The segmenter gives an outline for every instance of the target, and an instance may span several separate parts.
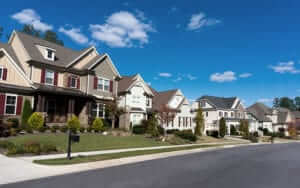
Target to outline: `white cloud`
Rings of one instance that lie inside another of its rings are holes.
[[[90,30],[92,33],[92,38],[96,40],[101,41],[105,43],[111,47],[130,47],[134,46],[134,42],[139,42],[140,46],[149,43],[149,38],[148,33],[155,31],[151,24],[145,23],[140,19],[133,14],[129,12],[125,11],[121,11],[112,14],[106,21],[107,22],[101,25],[97,24],[93,25],[90,25]]]
[[[189,23],[187,27],[188,30],[196,30],[206,26],[211,26],[221,23],[221,21],[213,18],[208,18],[204,13],[200,12],[200,13],[192,15],[190,19]]]
[[[234,72],[231,71],[227,71],[223,73],[215,73],[210,76],[210,81],[215,82],[221,83],[225,82],[229,82],[233,81],[237,79]]]
[[[282,74],[287,73],[296,74],[300,73],[300,70],[298,69],[296,69],[295,64],[293,61],[288,61],[290,62],[281,62],[279,63],[275,66],[270,66],[271,69],[275,72]]]
[[[53,26],[43,22],[41,22],[41,17],[32,9],[24,9],[20,12],[16,13],[11,16],[11,18],[17,20],[19,23],[24,24],[29,24],[31,25],[37,30],[44,32],[48,30],[52,30],[53,28]]]
[[[89,42],[88,38],[83,34],[79,28],[73,28],[69,29],[69,30],[62,27],[60,27],[59,30],[59,32],[61,32],[68,36],[69,37],[74,41],[80,44],[85,44]]]
[[[193,76],[190,74],[188,74],[187,77],[188,79],[192,81],[192,80],[196,80],[198,78],[194,76]]]
[[[170,73],[159,73],[160,78],[161,77],[163,77],[167,78],[172,77],[172,74]]]
[[[242,73],[244,74],[240,74],[239,77],[242,78],[247,78],[252,76],[252,74],[250,73]]]
[[[182,77],[178,77],[174,80],[172,81],[174,82],[178,82],[182,80]]]
[[[257,102],[265,103],[269,103],[273,102],[273,99],[269,98],[262,98],[257,100],[259,101]]]

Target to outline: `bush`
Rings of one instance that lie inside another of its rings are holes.
[[[141,125],[137,125],[133,126],[133,129],[132,130],[134,134],[145,134],[147,129],[145,126]]]
[[[14,143],[13,143],[9,141],[3,140],[1,141],[0,142],[0,148],[5,149],[9,149],[10,147],[14,147],[15,146]]]
[[[230,134],[233,135],[238,135],[238,134],[237,130],[235,126],[231,125],[230,128]]]
[[[88,127],[87,130],[88,133],[91,133],[92,132],[92,128],[90,127]]]
[[[13,147],[9,147],[7,153],[7,155],[11,155],[22,154],[26,153],[26,152],[23,146],[21,145],[14,145]]]
[[[45,153],[57,152],[58,151],[56,146],[54,145],[48,144],[46,144],[42,146],[42,152]]]
[[[179,131],[175,132],[175,135],[179,137],[193,142],[197,141],[197,136],[195,136],[191,130],[182,130],[184,131]]]
[[[253,134],[253,136],[258,137],[259,137],[259,135],[257,131],[256,130]]]
[[[211,130],[213,131],[206,131],[207,136],[211,136],[217,138],[219,137],[219,132],[215,130]]]
[[[28,124],[31,129],[38,130],[42,127],[43,127],[44,123],[44,119],[41,113],[37,112],[36,112],[32,114],[28,120]]]
[[[154,117],[156,116],[151,116],[149,119],[143,122],[145,127],[146,124],[147,129],[146,131],[149,135],[150,133],[152,137],[158,137],[160,134],[158,128],[158,122],[156,118]]]
[[[103,125],[103,127],[107,130],[111,128],[111,124],[107,121],[108,120],[102,119]]]
[[[180,131],[177,129],[168,129],[167,132],[167,134],[175,134],[173,133]]]
[[[57,130],[53,125],[50,129],[50,130],[52,133],[56,133],[57,131]]]
[[[164,128],[160,126],[158,126],[158,131],[160,135],[163,135],[164,133]]]
[[[86,132],[85,131],[85,128],[84,127],[80,127],[79,131],[82,133]]]
[[[28,125],[28,121],[30,117],[32,114],[32,110],[30,102],[27,98],[24,103],[22,113],[21,120],[21,124],[23,128],[26,128]]]
[[[98,132],[103,130],[103,123],[101,118],[95,118],[95,120],[93,122],[92,127],[95,132]]]
[[[66,126],[62,126],[61,125],[60,130],[62,133],[66,133],[68,131],[68,127]]]
[[[224,118],[221,118],[219,125],[219,129],[220,137],[222,137],[223,138],[226,134],[226,122]]]
[[[38,130],[40,133],[44,133],[47,129],[47,128],[43,126],[38,129]]]
[[[27,153],[32,153],[38,155],[42,152],[41,144],[38,142],[33,141],[30,141],[26,142],[23,146],[26,154]]]
[[[256,137],[256,136],[251,134],[251,135],[248,136],[248,139],[253,143],[258,143],[258,137]]]
[[[19,126],[19,119],[15,118],[10,118],[6,121],[9,122],[12,124],[12,128],[18,128]]]
[[[80,122],[77,116],[73,115],[71,119],[69,120],[68,121],[68,128],[74,133],[75,133],[79,130],[80,126]]]
[[[263,132],[264,136],[271,136],[271,134],[268,129],[269,128],[263,128]]]

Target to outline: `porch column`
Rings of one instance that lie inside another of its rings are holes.
[[[69,99],[68,102],[68,119],[70,119],[74,113],[75,109],[75,100],[73,99]]]
[[[38,95],[37,104],[37,112],[45,112],[45,97],[40,95]]]

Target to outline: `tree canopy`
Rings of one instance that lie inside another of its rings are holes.
[[[287,97],[282,97],[280,98],[275,98],[273,102],[273,107],[281,107],[286,108],[293,111],[296,110],[300,110],[300,97],[295,97],[294,99]]]

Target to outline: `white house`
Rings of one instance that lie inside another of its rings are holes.
[[[154,95],[150,87],[146,84],[141,75],[138,74],[133,76],[123,76],[120,80],[118,84],[118,106],[124,108],[126,112],[120,117],[119,124],[120,128],[124,128],[128,129],[132,126],[140,124],[142,120],[147,119],[148,113],[152,108],[152,99]]]
[[[193,120],[194,116],[192,112],[191,106],[189,102],[183,94],[180,89],[174,89],[176,90],[172,90],[159,92],[154,91],[155,95],[153,99],[153,109],[156,113],[161,111],[163,107],[166,107],[174,112],[174,117],[170,119],[171,120],[164,123],[162,124],[163,128],[167,130],[175,129],[182,130],[190,130],[188,129],[194,130],[195,124]]]
[[[218,131],[219,129],[219,123],[221,118],[224,118],[226,122],[227,132],[228,135],[230,135],[230,129],[233,125],[236,129],[239,129],[240,121],[241,120],[248,120],[247,113],[244,107],[239,98],[235,97],[226,98],[222,97],[210,96],[202,96],[202,97],[195,101],[193,105],[193,111],[195,111],[200,108],[203,110],[203,114],[205,119],[205,124],[204,133],[209,134],[213,131]],[[250,126],[250,131],[255,131],[255,124],[251,123]]]

